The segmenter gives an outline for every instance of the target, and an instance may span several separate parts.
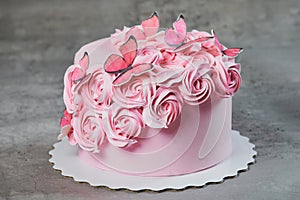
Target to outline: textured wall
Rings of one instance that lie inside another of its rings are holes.
[[[0,199],[135,199],[296,199],[300,198],[300,177],[299,173],[300,159],[300,86],[300,0],[268,0],[264,1],[254,0],[206,1],[202,0],[174,1],[161,0],[157,1],[110,0],[100,1],[40,1],[36,0],[20,1],[0,1],[0,139]],[[215,29],[223,43],[242,47],[246,51],[238,58],[242,65],[243,86],[234,98],[233,127],[255,142],[258,152],[257,163],[251,166],[249,171],[236,178],[227,180],[221,184],[212,185],[199,189],[189,189],[177,192],[171,191],[160,193],[136,193],[125,191],[113,191],[103,188],[94,188],[86,184],[78,184],[70,178],[65,178],[48,163],[49,153],[59,131],[59,121],[64,107],[62,97],[64,71],[72,63],[73,55],[79,47],[86,43],[109,35],[116,28],[120,28],[124,25],[132,26],[151,14],[155,10],[159,11],[161,22],[163,27],[171,23],[180,12],[184,13],[190,30],[194,28],[205,30]]]

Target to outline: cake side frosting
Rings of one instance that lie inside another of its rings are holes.
[[[230,134],[231,128],[231,96],[238,90],[241,81],[239,64],[235,62],[235,57],[241,52],[240,48],[227,48],[220,43],[214,32],[210,33],[194,30],[188,33],[182,15],[173,23],[173,27],[158,32],[159,27],[158,15],[154,14],[140,25],[129,28],[124,26],[123,30],[118,30],[108,38],[102,39],[83,46],[75,55],[74,64],[67,69],[64,79],[64,100],[66,107],[61,123],[62,130],[59,139],[67,135],[71,144],[80,146],[79,155],[84,159],[102,169],[124,173],[151,176],[161,176],[188,173],[206,168],[214,165],[228,157],[231,150]],[[150,165],[152,159],[157,165]],[[144,167],[135,163],[145,163]],[[195,111],[194,118],[189,117]],[[185,166],[188,161],[190,166]]]
[[[159,129],[159,134],[147,138],[139,141],[138,145],[128,148],[118,148],[107,143],[99,153],[94,153],[88,152],[79,148],[79,156],[88,163],[103,170],[133,175],[146,176],[169,176],[190,173],[205,169],[215,165],[228,157],[231,152],[231,99],[217,99],[207,101],[196,109],[192,106],[188,105],[184,108],[182,114],[169,129]],[[210,136],[212,129],[217,129],[216,135]],[[209,138],[210,142],[204,138]],[[159,140],[162,144],[157,144]]]

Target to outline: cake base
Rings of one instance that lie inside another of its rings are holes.
[[[66,139],[54,144],[54,149],[48,152],[52,156],[49,160],[49,162],[54,163],[53,168],[61,171],[62,176],[72,177],[76,182],[86,182],[93,186],[105,186],[111,189],[126,189],[134,191],[147,190],[158,191],[168,189],[183,189],[189,187],[200,187],[210,183],[215,183],[222,182],[227,177],[231,177],[235,176],[239,173],[248,169],[248,165],[254,162],[254,158],[257,153],[253,150],[254,144],[250,143],[248,138],[240,135],[238,131],[232,131],[232,143],[233,147],[231,156],[227,159],[214,167],[194,173],[184,175],[164,177],[143,177],[119,174],[100,170],[83,162],[77,155],[77,147],[71,146]]]

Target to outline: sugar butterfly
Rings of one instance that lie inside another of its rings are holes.
[[[144,40],[148,37],[153,35],[158,32],[159,26],[159,20],[158,13],[156,12],[154,12],[148,19],[144,20],[141,24],[141,28],[136,26],[131,28],[126,34],[126,38],[128,38],[132,35],[133,36],[138,40]]]
[[[187,30],[186,23],[185,23],[183,15],[181,14],[173,24],[173,28],[171,27],[168,28],[165,32],[165,40],[167,44],[172,46],[181,45],[184,41],[186,37],[186,32]]]
[[[82,80],[85,76],[87,69],[89,65],[89,57],[87,52],[85,52],[83,56],[79,62],[79,66],[75,67],[75,68],[72,74],[71,79],[74,83],[76,83]]]
[[[214,31],[212,29],[211,33],[212,31],[212,36],[214,37],[216,46],[218,47],[223,54],[229,57],[237,57],[243,50],[243,48],[227,48],[222,45],[219,41]]]
[[[200,43],[209,40],[207,39],[211,39],[214,37],[210,36],[204,36],[206,37],[201,37],[194,39],[182,44],[174,49],[175,51],[176,52],[184,50],[190,47],[194,44],[196,43]]]
[[[137,42],[134,36],[130,36],[128,40],[123,44],[120,46],[119,50],[123,57],[119,55],[115,54],[110,55],[106,61],[104,65],[105,72],[112,74],[116,74],[117,76],[113,82],[114,85],[120,85],[125,83],[130,80],[131,76],[137,76],[142,74],[151,69],[152,69],[153,65],[149,63],[135,64],[133,64],[134,61],[137,55]]]

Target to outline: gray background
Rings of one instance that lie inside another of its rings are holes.
[[[107,0],[99,1],[40,1],[36,0],[18,1],[0,1],[0,139],[0,199],[149,199],[293,199],[299,199],[300,195],[300,147],[300,63],[300,0],[281,1],[277,0],[238,0],[222,1],[213,0],[143,1],[124,0],[120,1]],[[245,51],[238,59],[242,64],[243,84],[238,93],[234,98],[233,127],[249,138],[255,145],[258,152],[257,163],[250,166],[250,170],[233,179],[228,179],[224,183],[209,185],[203,188],[193,188],[182,191],[168,191],[160,193],[146,192],[112,191],[105,188],[95,188],[83,183],[76,183],[70,178],[65,178],[48,163],[49,152],[59,132],[59,120],[64,109],[62,97],[64,71],[72,62],[74,53],[84,44],[109,35],[116,28],[120,28],[124,25],[131,26],[148,17],[155,9],[160,13],[161,27],[165,27],[171,24],[180,12],[185,14],[189,30],[193,28],[209,31],[213,27],[225,45],[244,47]]]

